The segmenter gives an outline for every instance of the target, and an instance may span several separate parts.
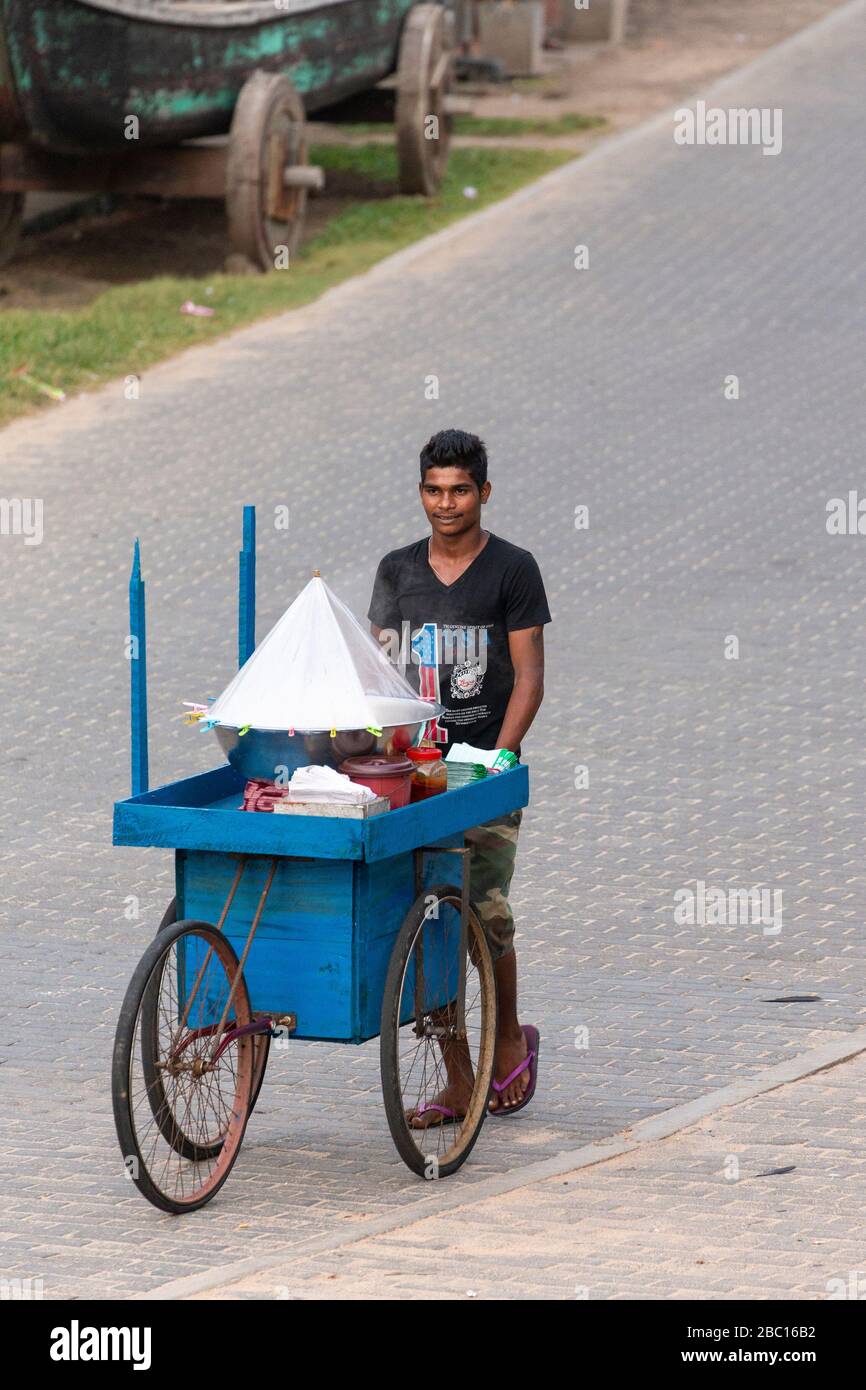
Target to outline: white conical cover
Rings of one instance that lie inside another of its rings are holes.
[[[441,713],[441,706],[420,699],[371,635],[319,577],[313,577],[207,712],[207,719],[229,727],[306,732],[389,727],[428,720]]]

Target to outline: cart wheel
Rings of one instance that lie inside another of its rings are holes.
[[[250,1115],[255,1108],[263,1082],[269,1055],[271,1036],[270,1032],[254,1035],[254,1044],[255,1048],[252,1098],[250,1104]],[[175,897],[169,903],[164,913],[158,929],[160,932],[177,921],[177,902]],[[158,1077],[154,1083],[158,1086]],[[152,1094],[157,1095],[156,1089]]]
[[[299,246],[306,209],[308,186],[285,184],[285,172],[306,164],[307,151],[304,107],[300,96],[287,76],[256,71],[243,85],[233,115],[228,146],[226,197],[230,238],[235,249],[261,270],[274,270],[282,247],[289,261]]]
[[[209,923],[184,921],[165,927],[149,945],[132,978],[123,1003],[115,1039],[112,1078],[113,1106],[118,1138],[130,1176],[144,1196],[160,1209],[174,1213],[194,1210],[210,1200],[226,1180],[239,1152],[250,1110],[254,1060],[254,1037],[246,1032],[232,1038],[231,1031],[252,1023],[249,1000],[236,953],[229,940]],[[236,986],[230,1017],[217,1056],[213,1056],[216,1029],[235,980]],[[169,1114],[181,1117],[181,1142],[165,1137]],[[160,1077],[160,1091],[165,1103],[151,1093],[153,1071]]]
[[[0,193],[0,266],[7,264],[12,259],[18,244],[23,219],[24,193]]]
[[[254,1067],[252,1095],[249,1110],[251,1115],[255,1108],[263,1082],[269,1055],[272,1032],[268,1032],[254,1035]],[[175,897],[169,903],[158,928],[160,932],[177,922],[177,902]],[[167,1113],[158,1097],[161,1089],[161,1080],[158,1073],[152,1076],[153,1084],[149,1092],[158,1104],[158,1113],[163,1116]],[[176,1116],[172,1122],[171,1134],[176,1134],[180,1132]],[[143,1066],[149,1066],[148,1059],[152,1055],[148,1050],[147,1057],[143,1054],[142,1061]],[[147,1082],[150,1088],[152,1078],[148,1077]]]
[[[486,1115],[493,1077],[497,1014],[496,982],[491,952],[475,909],[470,906],[467,927],[467,958],[465,962],[465,1038],[458,1037],[459,953],[461,893],[454,885],[439,885],[421,895],[410,910],[397,937],[389,965],[383,997],[380,1046],[383,1095],[390,1130],[400,1156],[413,1171],[428,1178],[448,1176],[461,1166],[471,1151]],[[450,1049],[450,1070],[461,1072],[472,1087],[464,1117],[452,1123],[438,1124],[438,1112],[428,1111],[431,1122],[422,1128],[411,1123],[416,1111],[434,1103],[447,1082],[445,1049]]]
[[[171,1103],[173,1099],[179,1099],[176,1087],[167,1091],[163,1085],[163,1074],[158,1066],[160,1027],[158,1023],[158,1002],[160,998],[160,982],[155,975],[147,988],[147,996],[142,1011],[142,1072],[154,1118],[163,1136],[179,1154],[198,1163],[204,1158],[215,1158],[222,1146],[222,1138],[209,1145],[196,1144],[183,1127],[182,1120],[186,1105],[181,1104],[181,1114]],[[271,1049],[271,1034],[269,1028],[267,1033],[253,1033],[253,1093],[250,1099],[250,1116],[256,1107]],[[158,931],[164,931],[178,921],[178,899],[173,897],[164,912]]]
[[[177,900],[174,896],[166,908],[157,931],[160,932],[169,926],[174,925],[177,920]]]
[[[451,35],[443,5],[423,2],[411,7],[403,27],[400,44],[397,75],[396,131],[400,189],[402,193],[432,196],[439,190],[447,164],[451,136],[452,118],[448,113],[446,99],[451,84],[453,63],[451,47]]]

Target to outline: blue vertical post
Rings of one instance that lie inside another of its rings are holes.
[[[239,668],[243,666],[255,649],[256,560],[255,551],[256,542],[255,507],[248,505],[243,508],[243,544],[239,556],[239,607],[238,630],[238,660]]]
[[[133,797],[148,791],[148,756],[145,585],[141,575],[139,541],[136,537],[129,587],[131,699],[131,788]]]

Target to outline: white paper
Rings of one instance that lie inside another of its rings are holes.
[[[476,748],[465,743],[455,743],[450,747],[445,759],[446,763],[450,761],[457,762],[483,764],[488,770],[492,767],[498,755],[501,750],[497,749],[489,750]]]
[[[310,765],[296,770],[288,785],[289,800],[333,802],[344,804],[362,804],[376,799],[376,794],[368,787],[354,782],[346,775],[326,766]]]

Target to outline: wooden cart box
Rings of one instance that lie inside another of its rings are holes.
[[[460,846],[463,831],[528,803],[528,770],[522,766],[369,820],[280,815],[240,810],[244,779],[227,766],[115,804],[114,844],[171,846],[176,849],[177,918],[217,922],[242,854],[251,855],[223,930],[241,953],[273,856],[279,861],[267,904],[245,971],[253,1012],[293,1013],[298,1021],[293,1037],[359,1042],[378,1036],[385,973],[406,908],[415,899],[415,849],[423,845]],[[461,882],[462,857],[446,853],[424,855],[424,885]],[[453,931],[443,923],[442,954],[458,951],[457,914]]]

